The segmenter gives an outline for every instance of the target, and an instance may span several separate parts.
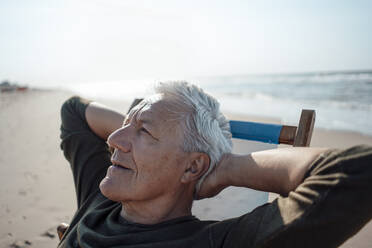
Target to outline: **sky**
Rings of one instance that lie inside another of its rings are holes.
[[[372,69],[372,1],[352,0],[307,1],[227,0],[223,1],[191,0],[184,1],[174,0],[132,0],[1,0],[0,5],[0,81],[5,79],[30,84],[56,84],[112,81],[138,79],[161,79],[165,78],[180,79],[191,77],[245,74],[280,73],[293,73],[315,71],[354,70]]]

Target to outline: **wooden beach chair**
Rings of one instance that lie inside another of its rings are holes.
[[[294,126],[274,124],[231,120],[230,125],[233,139],[245,140],[244,142],[249,142],[248,149],[245,143],[243,153],[247,153],[262,150],[275,148],[279,144],[291,145],[297,147],[305,147],[310,145],[315,119],[315,110],[302,110],[298,126]],[[214,198],[200,200],[195,202],[193,206],[193,213],[200,218],[207,219],[221,219],[238,216],[251,210],[258,206],[267,202],[270,194],[267,192],[256,191],[248,189],[244,189],[244,195],[241,189],[233,189],[236,187],[230,187],[222,192]],[[65,223],[61,223],[57,228],[58,236],[61,241],[63,235],[69,226]],[[234,211],[239,204],[245,204],[244,212]],[[221,209],[213,212],[223,213],[221,215],[215,214],[209,215],[211,207]],[[131,109],[143,99],[135,99],[129,109]],[[230,212],[230,216],[225,214],[227,211]],[[234,147],[236,142],[240,142],[235,140]],[[238,153],[240,151],[233,151]]]

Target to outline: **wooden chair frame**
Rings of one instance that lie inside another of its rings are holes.
[[[300,120],[298,126],[294,126],[273,124],[253,122],[241,121],[230,121],[230,125],[232,136],[233,138],[237,138],[268,143],[281,144],[286,144],[295,146],[308,146],[310,145],[315,119],[315,110],[302,110]]]

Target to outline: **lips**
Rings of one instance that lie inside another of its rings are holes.
[[[120,162],[114,161],[112,159],[111,163],[112,161],[112,166],[113,166],[120,169],[130,170],[132,169],[124,165],[119,163]]]
[[[131,170],[129,169],[128,168],[117,165],[113,164],[112,166],[115,168],[125,170]]]
[[[111,157],[111,162],[113,166],[119,168],[117,169],[121,169],[132,170],[132,168],[126,165],[128,163],[121,163],[125,160],[121,159],[120,158],[120,151],[119,151],[116,149],[114,149],[114,151]]]

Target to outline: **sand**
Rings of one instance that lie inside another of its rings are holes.
[[[0,196],[0,247],[56,247],[58,243],[58,238],[56,234],[56,226],[63,221],[68,223],[71,219],[76,209],[76,203],[72,175],[59,147],[59,128],[60,124],[59,109],[64,100],[71,96],[70,92],[30,90],[26,92],[0,94],[0,157],[0,175],[1,179]],[[350,132],[315,129],[311,146],[345,148],[357,144],[367,144],[372,145],[372,137]],[[222,218],[233,215],[240,211],[247,211],[247,201],[243,200],[245,196],[239,192],[229,197],[239,199],[233,209],[228,207],[222,208],[210,205],[205,205],[195,210],[197,216],[204,218]],[[360,232],[341,247],[350,247],[359,248],[370,247],[372,243],[372,224],[370,223]],[[103,100],[102,102],[120,111],[124,112],[128,108],[128,103]],[[230,114],[229,118],[262,121],[278,122],[280,120]],[[244,152],[253,149],[249,144],[235,140],[236,152]]]

